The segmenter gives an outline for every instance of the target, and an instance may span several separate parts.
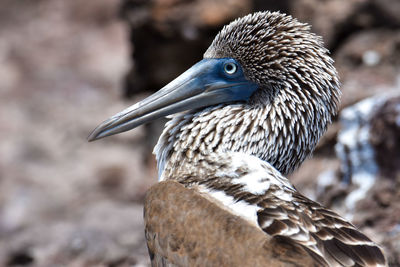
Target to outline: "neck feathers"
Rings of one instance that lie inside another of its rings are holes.
[[[161,178],[163,171],[168,168],[174,170],[183,165],[195,165],[204,158],[214,153],[240,152],[254,156],[269,163],[284,175],[291,172],[301,164],[314,149],[319,139],[331,121],[331,110],[324,106],[317,108],[317,104],[301,92],[287,99],[287,92],[282,92],[273,98],[265,99],[261,96],[255,96],[250,104],[217,105],[200,110],[177,114],[168,122],[154,150],[157,159],[160,179],[165,179],[165,175]],[[280,89],[289,92],[290,90]]]

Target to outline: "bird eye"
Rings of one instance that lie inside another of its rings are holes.
[[[237,70],[237,65],[231,62],[227,63],[224,66],[224,70],[227,74],[231,74],[230,75],[235,73]]]

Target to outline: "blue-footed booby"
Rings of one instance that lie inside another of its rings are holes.
[[[338,109],[340,95],[338,75],[320,37],[310,31],[310,26],[280,12],[258,12],[235,20],[221,30],[205,53],[203,59],[156,93],[110,118],[98,126],[89,137],[90,141],[126,131],[163,116],[171,116],[154,150],[158,164],[160,183],[151,188],[146,197],[144,214],[146,238],[153,266],[387,266],[386,260],[379,246],[334,212],[300,194],[285,176],[299,166],[313,150]]]

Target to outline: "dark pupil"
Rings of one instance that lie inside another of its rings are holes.
[[[233,68],[232,64],[227,64],[226,69],[229,73],[231,70],[232,72]]]

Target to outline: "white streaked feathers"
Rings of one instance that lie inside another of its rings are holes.
[[[247,220],[253,224],[258,225],[257,220],[257,212],[261,209],[258,206],[249,204],[244,201],[239,201],[235,200],[232,196],[227,195],[225,192],[221,191],[214,190],[203,186],[199,186],[198,189],[200,192],[205,194],[213,199],[218,203],[222,204],[222,207],[229,210],[230,212]]]
[[[218,161],[217,168],[207,170],[214,173],[207,173],[200,178],[193,177],[194,173],[181,173],[181,175],[191,177],[187,185],[190,188],[196,188],[215,203],[255,225],[270,235],[288,237],[294,242],[303,246],[312,251],[313,255],[330,266],[341,266],[338,262],[348,262],[350,267],[356,262],[344,252],[339,261],[333,260],[331,253],[332,245],[328,242],[339,242],[339,247],[346,246],[352,253],[359,254],[358,247],[363,246],[375,252],[380,250],[373,242],[359,232],[349,223],[333,212],[325,209],[318,204],[300,195],[291,185],[288,180],[269,164],[253,156],[235,152],[217,155]],[[206,177],[216,177],[205,182],[201,181]],[[254,202],[254,197],[258,198],[258,202]]]

